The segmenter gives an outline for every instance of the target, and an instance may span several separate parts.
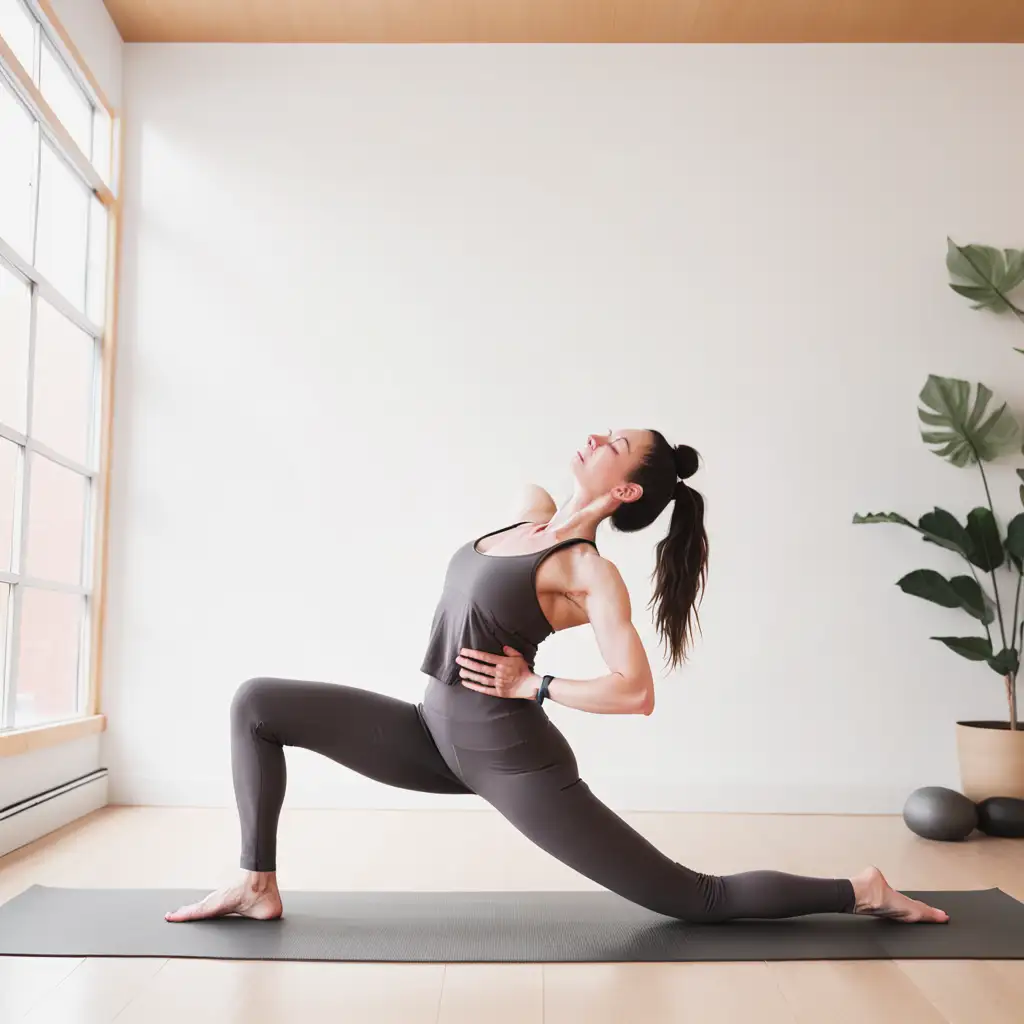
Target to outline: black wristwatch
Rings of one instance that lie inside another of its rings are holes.
[[[536,695],[536,700],[538,704],[542,704],[544,700],[548,697],[548,691],[550,684],[555,677],[552,675],[545,675],[542,679],[541,683]]]

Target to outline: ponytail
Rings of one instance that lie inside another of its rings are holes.
[[[643,495],[636,501],[620,505],[611,516],[613,528],[631,533],[652,524],[671,502],[673,506],[668,534],[657,544],[655,569],[652,574],[654,591],[648,607],[653,609],[655,626],[668,652],[670,668],[676,668],[686,659],[694,639],[694,627],[700,628],[698,610],[706,582],[708,566],[708,541],[704,521],[705,504],[702,494],[685,483],[698,469],[700,455],[688,445],[671,446],[661,433],[652,430],[653,444],[631,479],[643,488]]]
[[[653,607],[655,624],[668,651],[671,668],[677,668],[685,659],[694,641],[694,627],[700,629],[698,609],[706,582],[708,565],[708,540],[704,524],[704,501],[702,495],[683,481],[678,481],[668,534],[658,544],[656,550],[656,564],[653,574],[654,592],[648,607]]]

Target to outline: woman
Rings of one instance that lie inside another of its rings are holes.
[[[536,844],[598,884],[660,914],[695,922],[842,912],[944,923],[948,915],[893,890],[875,867],[849,879],[805,877],[765,870],[718,876],[698,873],[669,859],[594,796],[579,775],[572,750],[542,708],[545,699],[594,714],[651,714],[655,705],[652,670],[631,618],[630,600],[618,570],[595,548],[596,527],[609,517],[615,529],[633,532],[653,523],[672,502],[670,532],[657,546],[653,605],[656,625],[675,668],[685,659],[708,566],[702,496],[685,482],[697,469],[698,455],[690,446],[672,447],[657,430],[624,430],[590,437],[572,459],[573,494],[560,509],[541,488],[532,488],[519,522],[463,545],[451,559],[421,668],[430,678],[420,705],[346,685],[262,678],[243,683],[232,702],[232,771],[242,835],[243,880],[165,916],[172,922],[235,914],[267,920],[283,913],[276,878],[276,830],[285,792],[284,745],[309,748],[384,784],[425,792],[479,794]],[[609,673],[581,680],[539,675],[533,670],[538,645],[550,633],[590,622]]]

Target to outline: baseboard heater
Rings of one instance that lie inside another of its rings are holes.
[[[0,809],[0,857],[19,848],[107,804],[108,769],[101,768]]]

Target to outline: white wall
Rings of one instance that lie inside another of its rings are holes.
[[[984,380],[1024,405],[1020,326],[975,313],[945,287],[945,236],[1009,246],[1024,242],[1018,97],[1024,89],[1024,47],[126,47],[127,140],[125,269],[114,472],[105,745],[115,802],[229,802],[228,701],[239,682],[260,673],[348,682],[417,701],[426,680],[417,671],[447,557],[463,540],[512,521],[518,487],[532,479],[565,496],[568,459],[589,430],[651,425],[702,450],[713,559],[702,641],[688,669],[661,681],[653,717],[602,717],[552,707],[595,791],[621,809],[897,811],[911,788],[956,783],[954,721],[1003,713],[1000,680],[927,639],[970,628],[967,619],[904,597],[892,583],[918,565],[954,570],[955,562],[894,528],[851,526],[854,511],[893,509],[917,516],[937,502],[962,514],[981,497],[978,480],[930,455],[918,439],[915,398],[929,371]],[[435,798],[382,788],[301,751],[290,754],[290,805],[476,806],[475,798]],[[646,607],[652,554],[664,524],[640,536],[598,536],[631,585],[635,616],[653,658],[659,655]],[[586,631],[547,642],[538,665],[567,676],[602,671]],[[1008,465],[995,480],[1005,509],[1016,510],[1016,482]]]
[[[69,34],[113,106],[119,107],[122,100],[122,63],[124,44],[102,0],[52,0],[52,6],[57,16]]]

